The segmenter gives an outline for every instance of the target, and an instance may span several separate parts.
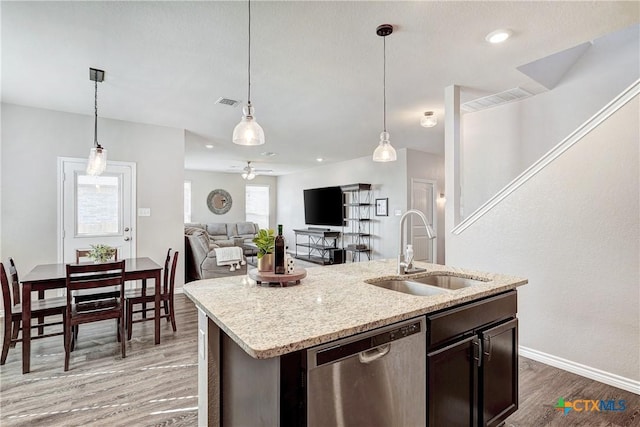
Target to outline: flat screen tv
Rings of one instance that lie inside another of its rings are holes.
[[[329,187],[310,189],[304,190],[305,224],[310,225],[342,226],[344,221],[344,211],[342,189],[338,186],[334,187]]]

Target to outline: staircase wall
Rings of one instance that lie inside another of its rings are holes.
[[[560,361],[595,376],[599,373],[614,382],[618,380],[640,393],[640,172],[639,147],[640,143],[639,102],[637,96],[607,120],[511,194],[459,235],[452,234],[448,223],[446,250],[447,264],[468,268],[512,274],[529,278],[529,284],[519,288],[520,346],[543,359]]]

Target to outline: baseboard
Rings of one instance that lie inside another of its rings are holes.
[[[519,346],[519,354],[524,357],[532,359],[537,361],[599,382],[631,392],[640,395],[640,381],[634,380],[584,365],[565,359],[535,350],[523,346]]]

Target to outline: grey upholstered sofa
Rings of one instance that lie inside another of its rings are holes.
[[[202,229],[206,231],[210,239],[210,243],[218,245],[219,247],[240,246],[244,243],[251,242],[254,236],[258,233],[259,227],[256,223],[250,222],[240,222],[236,223],[187,223],[184,227],[193,227]]]
[[[218,266],[214,248],[235,246],[242,247],[244,243],[252,240],[258,229],[257,224],[245,222],[243,223],[211,223],[207,224],[193,223],[185,224],[185,250],[186,254],[185,277],[185,282],[204,279],[246,274],[247,270],[246,264],[232,272],[228,265]],[[250,232],[255,229],[255,233]]]

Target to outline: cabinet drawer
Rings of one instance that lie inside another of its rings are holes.
[[[517,295],[515,290],[509,292],[477,301],[457,307],[435,314],[427,316],[428,328],[428,347],[430,348],[441,345],[453,338],[460,336],[494,322],[516,316],[517,310]]]

